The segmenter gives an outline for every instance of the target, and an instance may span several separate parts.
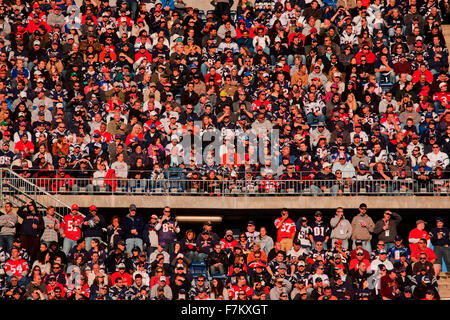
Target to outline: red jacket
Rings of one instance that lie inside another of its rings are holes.
[[[372,52],[367,53],[369,54],[364,54],[364,53],[360,51],[355,55],[356,61],[357,59],[357,64],[361,64],[361,60],[360,60],[362,56],[365,56],[368,64],[372,64],[375,63],[376,59],[376,57],[374,53]]]
[[[412,81],[415,85],[415,83],[419,82],[420,78],[422,74],[422,73],[420,70],[416,70],[413,74],[412,77]],[[432,83],[433,81],[433,76],[431,72],[432,71],[426,70],[423,74],[425,74],[426,78],[426,80],[428,83]]]

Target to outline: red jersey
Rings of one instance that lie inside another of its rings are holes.
[[[150,120],[149,120],[145,122],[143,126],[144,132],[147,132],[150,128],[151,124],[155,123],[156,129],[161,130],[163,130],[163,124],[158,120],[157,120],[154,122],[153,122]]]
[[[222,247],[222,249],[235,249],[233,248],[239,245],[237,240],[233,239],[231,242],[227,241],[225,239],[219,240]]]
[[[117,271],[118,272],[113,273],[111,277],[112,286],[113,285],[115,285],[117,277],[121,277],[123,280],[124,285],[129,286],[130,286],[133,284],[133,280],[131,275],[128,273],[121,274],[121,273]]]
[[[277,241],[281,241],[284,238],[293,238],[296,232],[296,226],[294,221],[289,218],[282,223],[282,224],[277,233]],[[280,217],[275,220],[275,227],[280,221],[281,223],[282,218]]]
[[[108,131],[102,132],[98,131],[100,130],[95,130],[93,133],[94,136],[97,132],[98,133],[101,135],[101,141],[104,142],[108,143],[112,140],[112,136],[111,133],[107,132]]]
[[[19,278],[20,278],[27,275],[28,273],[29,267],[27,261],[24,259],[20,258],[16,260],[11,259],[6,262],[4,269],[6,274],[10,276],[15,276]]]
[[[259,100],[256,100],[252,103],[251,108],[252,111],[257,111],[260,109],[261,105],[264,105],[267,111],[271,112],[272,110],[272,105],[269,100],[265,99],[267,100],[262,101],[258,99]]]
[[[234,285],[230,288],[229,293],[229,298],[232,300],[237,300],[239,291],[243,289],[246,293],[247,297],[249,297],[252,295],[253,291],[253,289],[247,285],[242,286],[244,287],[239,287],[236,285]]]
[[[423,238],[427,240],[427,243],[431,242],[428,234],[425,230],[420,230],[416,228],[414,228],[409,234],[408,240],[409,242],[410,251],[413,252],[418,249],[418,244],[417,244],[421,238]]]
[[[79,226],[73,226],[74,222],[78,223],[80,226],[84,218],[80,215],[75,215],[69,214],[64,216],[63,220],[61,222],[60,227],[63,231],[65,235],[68,239],[78,241],[81,237],[81,230]]]
[[[450,100],[450,92],[438,92],[433,95],[433,101],[440,101],[442,106],[446,108],[448,107]]]

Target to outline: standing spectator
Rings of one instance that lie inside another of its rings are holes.
[[[4,248],[2,249],[9,253],[13,246],[13,240],[16,234],[17,214],[13,210],[13,206],[11,202],[5,202],[4,209],[5,213],[0,216],[0,248]]]
[[[313,242],[313,247],[317,241],[321,241],[323,244],[323,249],[327,251],[327,243],[329,239],[330,232],[330,228],[328,224],[329,223],[324,222],[323,219],[323,215],[321,211],[316,211],[314,215],[315,219],[311,226],[312,230]]]
[[[257,228],[254,226],[257,224],[253,221],[249,221],[247,225],[247,230],[245,233],[251,246],[255,241],[258,237],[260,233],[254,229]]]
[[[177,240],[177,233],[181,232],[177,221],[175,217],[171,216],[171,211],[170,207],[166,206],[163,210],[163,215],[159,220],[155,228],[158,233],[159,245],[163,247],[166,252],[172,253],[175,241]]]
[[[59,238],[58,236],[58,232],[60,227],[60,223],[59,221],[55,216],[55,209],[52,205],[47,208],[47,215],[43,217],[45,229],[40,240],[48,245],[46,246],[50,246],[50,243],[54,242],[58,242]]]
[[[427,247],[430,243],[430,238],[428,233],[424,230],[426,222],[423,220],[417,220],[416,223],[416,228],[412,229],[409,234],[408,238],[409,246],[412,254],[417,248],[420,240],[421,238],[426,239],[427,243]]]
[[[84,235],[86,242],[86,249],[88,252],[91,248],[91,241],[94,239],[102,240],[103,228],[106,227],[106,224],[103,216],[97,213],[97,208],[94,204],[89,207],[89,212],[84,219],[82,223],[82,230],[84,231]]]
[[[109,246],[113,248],[116,247],[119,242],[123,241],[124,237],[124,232],[120,223],[120,217],[116,216],[113,216],[111,220],[111,224],[107,226],[107,232],[108,242]]]
[[[136,215],[136,209],[137,211],[136,205],[132,204],[129,207],[129,213],[123,218],[122,222],[122,226],[124,233],[124,238],[126,242],[126,252],[130,257],[133,248],[138,247],[142,252],[143,248],[143,238],[142,234],[144,230],[144,222],[141,216]]]
[[[289,251],[292,247],[293,243],[293,239],[296,233],[296,227],[294,221],[289,218],[289,214],[287,209],[283,208],[281,211],[281,217],[277,218],[274,223],[277,230],[277,240],[281,245],[281,249],[285,252]]]
[[[83,220],[83,216],[79,212],[79,207],[77,204],[73,204],[71,208],[71,213],[64,216],[63,220],[61,222],[60,229],[62,238],[64,238],[63,243],[63,253],[67,256],[69,252],[72,248],[76,246],[77,242],[81,237],[81,231],[80,227]]]
[[[143,233],[143,237],[144,243],[146,247],[148,257],[154,251],[155,251],[158,246],[158,234],[156,230],[156,225],[158,222],[158,218],[156,214],[152,214],[150,218],[150,221],[145,225]]]
[[[263,226],[261,226],[260,229],[258,239],[259,242],[261,247],[261,250],[265,252],[266,254],[267,255],[273,247],[274,246],[274,242],[272,238],[267,233],[267,229]]]
[[[23,221],[19,230],[24,249],[28,251],[32,260],[36,259],[39,246],[39,240],[41,235],[44,230],[44,221],[42,216],[39,212],[34,201],[32,201],[19,208],[17,214]]]
[[[389,250],[395,246],[395,239],[397,235],[397,226],[402,220],[401,216],[396,213],[389,210],[385,210],[383,219],[378,220],[375,224],[373,233],[378,235],[378,240],[384,241],[385,245],[385,250],[389,252]]]
[[[450,244],[450,240],[449,229],[446,227],[444,227],[444,221],[442,217],[438,217],[436,220],[436,227],[431,230],[429,234],[431,242],[433,245],[435,254],[437,258],[435,264],[434,263],[436,277],[437,275],[438,277],[442,269],[442,260],[443,260],[447,268],[450,268],[450,250],[449,246]]]
[[[367,215],[367,206],[365,203],[361,203],[359,207],[359,214],[354,217],[351,224],[352,230],[353,250],[356,246],[354,242],[358,240],[362,241],[362,245],[364,249],[370,252],[372,251],[371,246],[371,241],[372,237],[371,233],[373,232],[375,225],[371,217]]]
[[[330,225],[332,229],[331,234],[332,243],[331,246],[334,247],[334,243],[338,239],[342,241],[342,247],[344,251],[348,249],[348,241],[351,237],[352,233],[352,228],[351,224],[344,216],[344,210],[341,206],[336,209],[336,214],[330,221]]]
[[[309,250],[312,246],[313,238],[312,233],[312,229],[310,225],[308,225],[308,221],[306,217],[301,217],[297,220],[296,224],[297,234],[296,238],[300,241],[302,248]]]

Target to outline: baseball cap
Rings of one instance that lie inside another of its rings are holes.
[[[249,221],[247,225],[251,225],[255,226],[257,224],[255,222],[251,220],[252,221]]]
[[[77,204],[73,204],[71,208],[71,210],[79,210],[79,206]]]
[[[398,236],[395,236],[395,241],[402,241],[403,239],[400,235],[396,235]]]
[[[95,205],[91,205],[89,208],[89,211],[97,211],[97,207]]]
[[[362,245],[362,241],[360,240],[356,240],[355,243],[355,245]]]
[[[233,235],[233,231],[231,230],[227,230],[225,233],[225,235]]]
[[[136,209],[137,209],[135,204],[130,204],[129,209],[131,211],[136,211]]]
[[[287,268],[286,264],[282,263],[280,263],[278,267],[278,269],[287,269]]]
[[[94,143],[94,148],[101,148],[101,144],[99,143]]]
[[[436,220],[436,222],[444,222],[443,218],[441,217],[437,217]]]
[[[417,220],[416,223],[417,226],[418,224],[423,223],[425,224],[428,223],[423,220]]]
[[[305,261],[301,260],[296,264],[299,266],[305,266]]]
[[[174,118],[178,119],[178,113],[176,112],[170,112],[169,116],[170,118]]]
[[[332,165],[330,163],[326,162],[325,163],[324,162],[322,166],[323,168],[327,167],[331,167]]]
[[[317,217],[318,216],[322,217],[322,212],[320,211],[316,211],[314,215],[315,216]]]
[[[387,254],[386,250],[382,249],[384,250],[380,250],[379,253],[380,254]]]
[[[117,267],[119,269],[125,269],[126,267],[124,263],[119,263]]]

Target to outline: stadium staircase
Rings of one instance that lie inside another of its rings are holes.
[[[51,194],[31,181],[24,178],[10,169],[4,168],[0,168],[0,205],[3,206],[5,202],[11,202],[14,207],[20,207],[31,201],[35,201],[38,211],[45,215],[48,207],[51,206],[55,207],[55,216],[61,220],[65,215],[71,212],[71,206],[58,199],[55,195]],[[83,217],[86,216],[80,212]]]
[[[450,272],[441,272],[440,274],[440,278],[438,281],[439,295],[440,293],[441,300],[450,300]]]

